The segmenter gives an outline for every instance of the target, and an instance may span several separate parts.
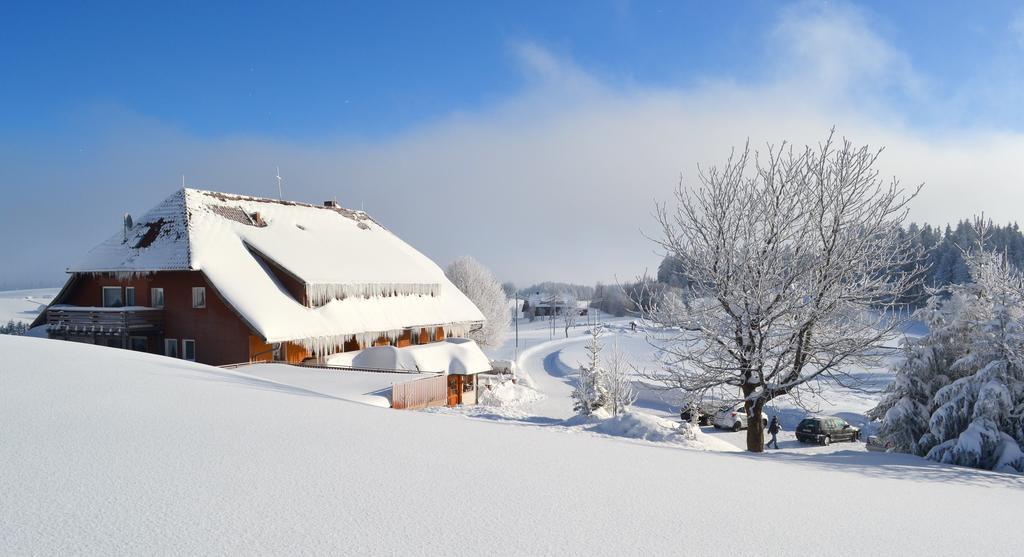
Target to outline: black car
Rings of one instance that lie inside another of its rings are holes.
[[[719,401],[710,401],[697,404],[697,420],[699,425],[704,426],[711,425],[715,415],[718,411],[718,406],[722,403]],[[681,407],[680,418],[683,422],[691,422],[691,411],[693,407],[689,405]]]
[[[836,417],[807,417],[800,422],[796,429],[796,436],[799,442],[827,445],[832,442],[845,441],[855,442],[859,440],[859,428],[852,426],[843,419]]]

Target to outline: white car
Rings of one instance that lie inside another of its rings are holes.
[[[748,428],[748,424],[749,418],[746,413],[743,402],[736,404],[723,407],[718,411],[714,417],[713,422],[714,427],[724,429],[729,429],[736,431]],[[766,417],[762,416],[762,428],[767,428],[768,422]]]

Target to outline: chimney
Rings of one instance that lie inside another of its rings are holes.
[[[127,242],[129,230],[133,227],[133,219],[129,213],[125,213],[123,217],[123,243]]]
[[[323,202],[323,206],[329,208],[339,208],[339,204],[335,201],[328,200]]]

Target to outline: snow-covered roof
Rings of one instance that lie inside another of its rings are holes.
[[[474,341],[467,339],[447,339],[446,341],[398,348],[390,346],[373,347],[357,351],[334,354],[328,358],[328,363],[334,365],[427,372],[468,375],[491,371],[492,367],[488,358]]]
[[[527,298],[528,303],[533,307],[561,307],[567,305],[567,302],[562,295],[543,292],[536,292],[529,295]]]
[[[225,301],[235,309],[248,324],[268,342],[299,341],[318,352],[330,351],[354,336],[365,342],[382,335],[394,337],[410,326],[443,326],[455,335],[462,335],[473,324],[485,320],[477,307],[448,280],[439,266],[361,211],[184,188],[173,194],[136,221],[125,235],[122,230],[89,252],[83,261],[67,269],[71,272],[142,274],[160,271],[187,270],[202,271]],[[310,308],[291,296],[270,269],[269,261],[303,284]]]

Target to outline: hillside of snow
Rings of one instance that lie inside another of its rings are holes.
[[[32,322],[61,289],[57,288],[44,288],[39,289],[0,291],[0,325],[5,324],[11,321],[28,323]]]
[[[600,433],[504,423],[444,413],[398,411],[358,404],[248,375],[152,355],[50,340],[0,335],[0,554],[360,554],[487,554],[491,555],[646,554],[742,555],[849,554],[1014,555],[1024,543],[1019,523],[1024,501],[1024,478],[930,463],[913,457],[841,451],[825,455],[698,452],[662,443],[626,441]],[[747,508],[759,518],[742,520]]]

